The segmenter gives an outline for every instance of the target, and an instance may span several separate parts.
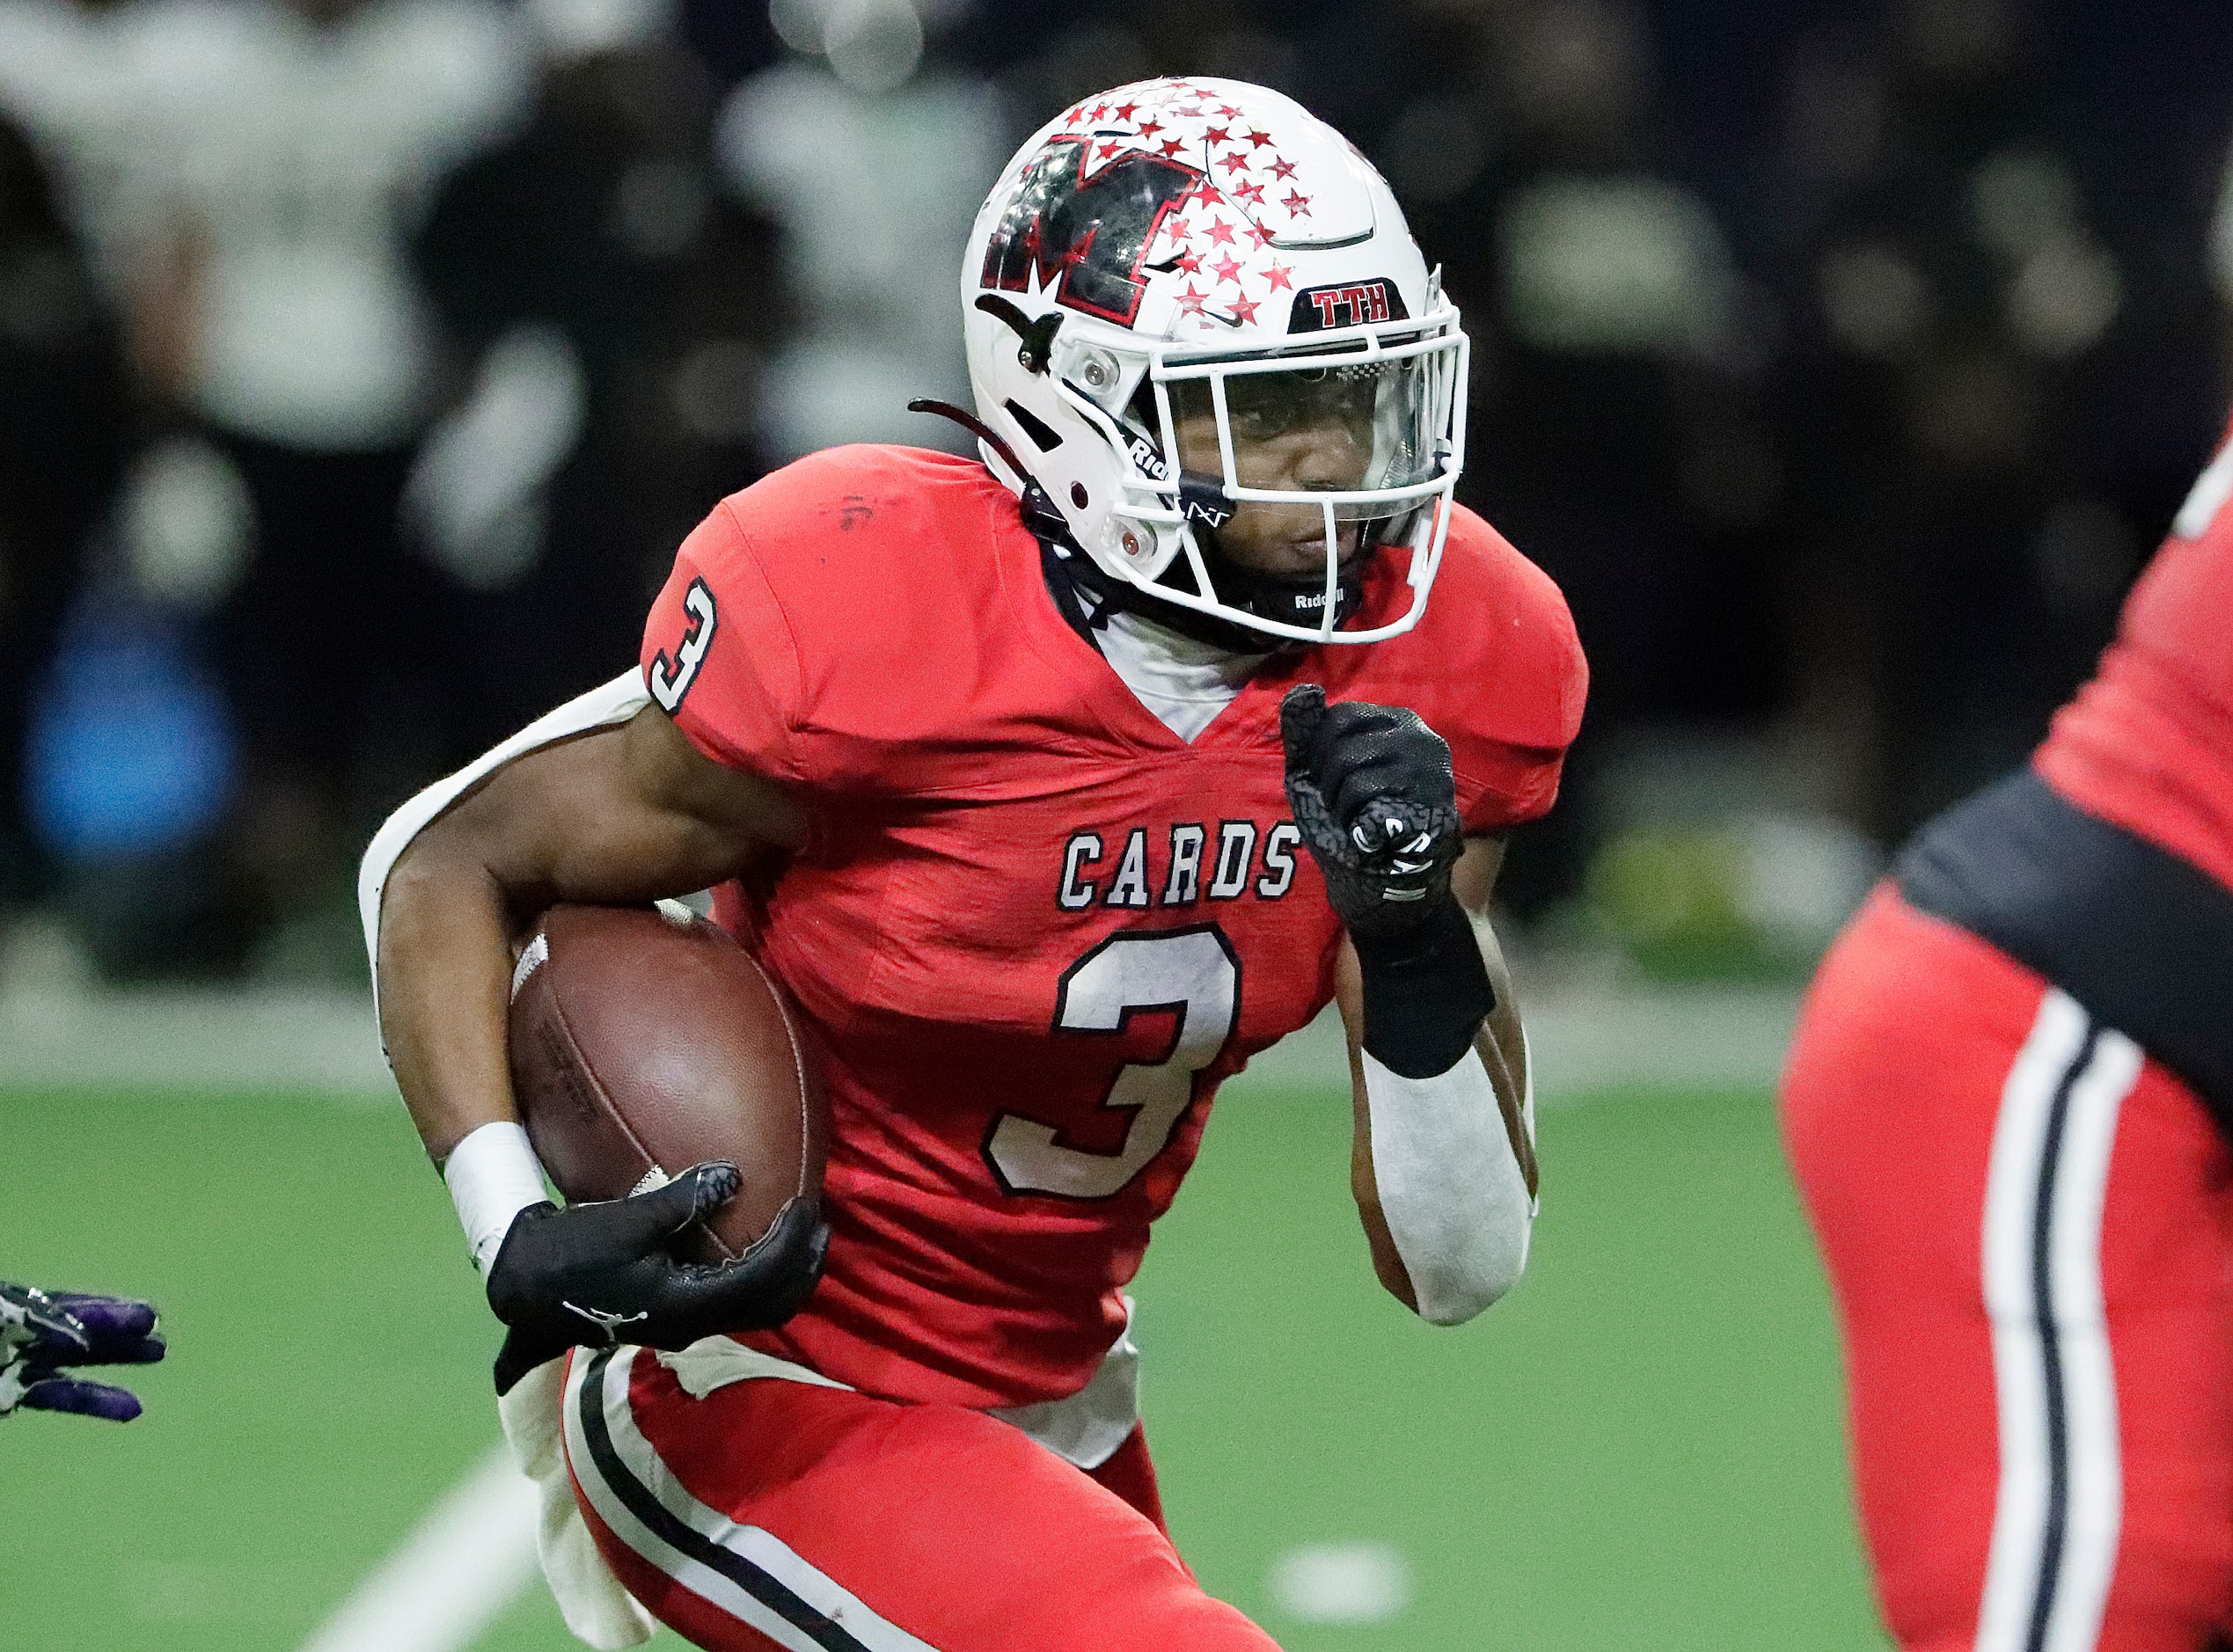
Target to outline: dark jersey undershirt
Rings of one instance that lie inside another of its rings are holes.
[[[2028,767],[1985,789],[1925,827],[1899,859],[1893,874],[1901,893],[1917,909],[1960,925],[2057,984],[2099,1020],[2125,1034],[2198,1092],[2223,1130],[2233,1137],[2233,893],[2193,866],[2143,838],[2076,808]]]

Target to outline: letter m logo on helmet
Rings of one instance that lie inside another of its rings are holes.
[[[1059,303],[1127,326],[1136,319],[1146,283],[1140,267],[1162,222],[1204,178],[1201,170],[1172,158],[1131,150],[1088,172],[1094,139],[1065,134],[1053,137],[1025,169],[988,243],[980,284],[985,288],[1022,291],[1051,287]]]

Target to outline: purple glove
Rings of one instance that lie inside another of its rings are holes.
[[[141,1402],[126,1389],[63,1376],[62,1368],[80,1365],[155,1363],[165,1357],[165,1343],[156,1333],[157,1316],[152,1305],[140,1301],[87,1294],[43,1291],[36,1288],[0,1283],[0,1418],[20,1407],[74,1413],[125,1422],[141,1414]]]

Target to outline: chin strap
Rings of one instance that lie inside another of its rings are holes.
[[[951,404],[934,398],[914,398],[906,404],[909,411],[942,417],[960,425],[992,450],[1022,484],[1018,506],[1024,523],[1037,536],[1075,549],[1068,522],[1049,494],[1021,462],[1009,442],[972,413]]]
[[[1136,593],[1103,575],[1078,548],[1067,521],[1034,476],[1025,468],[1007,442],[972,413],[937,398],[916,398],[906,404],[910,411],[940,416],[957,423],[993,450],[1022,485],[1018,504],[1021,520],[1041,542],[1043,565],[1051,585],[1061,581],[1058,602],[1065,618],[1086,640],[1100,647],[1095,635],[1115,614],[1134,606]],[[1091,608],[1081,599],[1091,597]]]

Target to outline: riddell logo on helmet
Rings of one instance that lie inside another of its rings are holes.
[[[1297,333],[1409,318],[1400,293],[1387,279],[1374,279],[1308,289],[1296,294],[1292,309],[1288,332]]]
[[[1169,472],[1168,464],[1159,451],[1142,436],[1133,433],[1129,438],[1128,450],[1134,463],[1144,474],[1159,482],[1168,480]]]

